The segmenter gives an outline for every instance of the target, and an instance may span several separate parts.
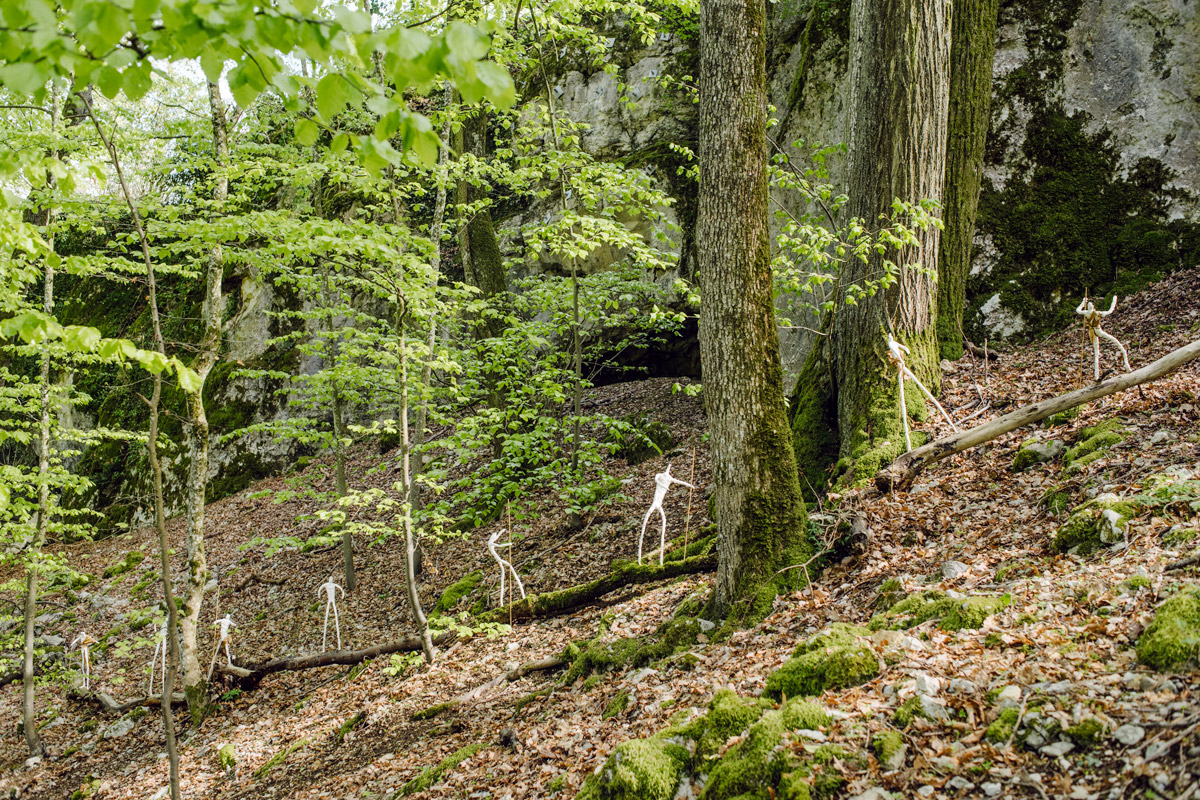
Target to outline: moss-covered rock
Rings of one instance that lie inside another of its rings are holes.
[[[602,719],[610,719],[619,715],[628,707],[630,699],[630,694],[629,690],[620,690],[608,703],[602,713]]]
[[[1126,430],[1120,420],[1115,418],[1081,429],[1075,445],[1068,449],[1063,457],[1065,470],[1068,475],[1076,474],[1089,464],[1101,458],[1104,452],[1125,440]]]
[[[688,763],[687,747],[656,737],[622,742],[614,751],[600,771],[588,777],[577,797],[578,800],[671,800],[674,796],[682,774]]]
[[[1139,661],[1160,671],[1170,671],[1195,666],[1200,659],[1200,588],[1189,588],[1175,594],[1159,606],[1151,623],[1139,637],[1136,648]]]
[[[1077,724],[1067,728],[1064,732],[1080,749],[1089,749],[1100,743],[1105,731],[1105,725],[1093,716],[1082,720]]]
[[[863,641],[870,633],[864,628],[835,623],[830,628],[798,646],[792,657],[767,678],[763,697],[774,698],[818,695],[829,689],[836,689],[859,685],[872,679],[878,674],[879,666],[877,656]]]
[[[1011,707],[1001,711],[997,719],[992,722],[986,730],[985,737],[988,741],[997,744],[1002,744],[1007,742],[1012,738],[1014,730],[1019,720],[1019,709]]]
[[[784,773],[792,771],[799,765],[799,760],[789,748],[781,747],[784,735],[788,730],[782,710],[773,710],[765,713],[748,730],[744,738],[724,753],[710,770],[703,797],[714,798],[768,797],[767,787],[773,787],[779,784]]]
[[[1131,518],[1139,512],[1139,506],[1135,501],[1122,499],[1111,493],[1105,493],[1079,506],[1059,528],[1051,544],[1053,552],[1088,554],[1123,540],[1125,528]]]
[[[753,699],[742,698],[728,689],[718,691],[710,702],[708,712],[699,724],[695,724],[688,730],[696,742],[696,758],[702,760],[716,754],[729,738],[743,733],[763,712],[763,704]]]
[[[103,578],[112,578],[126,573],[133,569],[146,558],[145,554],[139,551],[134,550],[128,552],[119,560],[110,565],[103,570]]]
[[[1021,444],[1014,459],[1012,469],[1018,472],[1026,470],[1038,464],[1050,461],[1062,455],[1065,448],[1062,442],[1058,440],[1043,441],[1037,437],[1030,437]]]
[[[463,762],[483,749],[485,745],[478,743],[474,743],[461,748],[438,763],[425,768],[420,775],[404,784],[397,793],[397,797],[404,796],[426,790],[442,779],[446,774]]]
[[[935,589],[914,594],[885,611],[875,615],[870,622],[870,630],[892,629],[899,630],[910,628],[932,619],[937,619],[939,627],[947,631],[980,628],[987,617],[1011,605],[1011,596],[1007,594],[998,596],[984,595],[955,598]]]
[[[478,569],[465,575],[457,581],[446,588],[442,593],[434,607],[434,613],[444,614],[453,610],[463,598],[473,593],[483,580],[483,572]]]
[[[872,737],[871,744],[877,759],[883,768],[889,770],[902,768],[907,748],[902,734],[893,730],[888,730],[877,733]]]
[[[908,595],[904,590],[902,582],[897,578],[888,578],[880,585],[878,597],[876,601],[876,608],[880,611],[885,611],[891,608],[904,599]]]

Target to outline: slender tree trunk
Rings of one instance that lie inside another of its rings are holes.
[[[485,299],[507,291],[506,277],[490,211],[485,208],[471,215],[460,231],[460,241],[464,256],[464,274],[467,283],[479,288]],[[469,155],[481,161],[487,158],[487,135],[488,111],[487,106],[480,106],[465,116],[457,138],[460,155]],[[456,189],[456,202],[460,204],[474,203],[486,194],[464,178],[459,180]],[[483,325],[487,335],[496,335],[498,331],[492,321]]]
[[[329,265],[324,261],[322,265],[323,295],[329,312],[326,317],[327,331],[329,338],[328,353],[330,370],[335,374],[332,383],[332,421],[334,444],[336,490],[339,497],[344,497],[348,491],[345,449],[343,439],[343,399],[336,373],[339,361],[340,349],[335,323],[335,311],[329,277]],[[344,568],[345,591],[354,591],[356,584],[352,536],[349,530],[344,530],[342,536],[342,548]]]
[[[40,395],[38,489],[37,521],[27,565],[22,676],[23,682],[23,725],[26,740],[31,756],[43,756],[44,748],[36,722],[34,660],[34,646],[38,577],[38,561],[47,536],[51,509],[49,487],[49,457],[51,428],[50,411],[50,357],[48,349],[42,352],[39,379]],[[43,312],[50,317],[54,311],[54,267],[47,262],[44,268]],[[53,197],[41,205],[39,224],[46,225],[46,238],[49,250],[54,251],[54,233],[51,226],[55,219]],[[50,127],[52,136],[56,137],[60,114],[60,103],[57,91],[53,90]],[[55,183],[53,176],[47,174],[47,188],[53,190]],[[57,148],[52,148],[51,155],[57,157]]]
[[[447,165],[452,124],[451,112],[454,96],[453,86],[447,81],[443,97],[447,116],[442,132],[436,175],[437,182],[433,215],[430,231],[433,247],[432,261],[435,287],[441,271],[441,244],[447,200]],[[426,441],[430,398],[429,391],[432,381],[432,369],[438,328],[436,315],[431,313],[426,344],[426,357],[422,372],[421,396],[416,415],[414,431],[413,449],[418,452],[418,459],[414,472],[414,479],[409,491],[409,501],[414,509],[421,504],[421,490],[417,478],[422,473],[424,464],[420,449]]]
[[[400,327],[400,382],[399,389],[400,393],[402,472],[405,489],[405,500],[402,516],[406,550],[406,588],[414,620],[420,633],[426,663],[433,664],[434,650],[428,621],[421,604],[417,590],[415,562],[416,558],[416,546],[412,523],[411,488],[413,477],[410,460],[411,451],[408,430],[408,419],[407,352],[402,313]],[[402,305],[406,301],[399,299]]]
[[[851,114],[847,214],[861,219],[872,230],[890,215],[894,198],[915,203],[927,198],[941,199],[945,158],[948,82],[950,7],[946,0],[854,0],[851,12],[852,109]],[[892,287],[852,304],[846,302],[848,286],[878,279],[885,273],[884,256],[873,250],[866,262],[849,259],[840,278],[838,302],[832,333],[832,360],[841,455],[855,461],[855,477],[869,477],[904,449],[896,374],[885,358],[888,331],[911,350],[907,363],[931,391],[937,391],[940,381],[934,317],[937,288],[932,276],[937,264],[938,230],[934,226],[917,234],[921,245],[885,255],[901,268]],[[909,415],[924,419],[925,403],[918,392],[909,392]],[[903,267],[917,262],[921,269]]]
[[[210,432],[203,400],[204,385],[219,356],[223,305],[222,286],[224,263],[222,245],[216,244],[210,252],[205,277],[205,298],[202,312],[204,328],[197,355],[191,366],[200,378],[200,387],[194,392],[186,392],[186,398],[190,422],[186,442],[189,458],[186,499],[187,510],[186,531],[188,566],[182,621],[183,684],[193,721],[199,722],[207,708],[207,689],[198,638],[200,616],[208,574],[205,545],[205,496],[207,483]],[[228,197],[228,180],[223,171],[228,163],[228,142],[225,109],[218,85],[209,83],[208,88],[213,135],[213,155],[217,173],[213,200],[220,206]]]
[[[945,176],[944,224],[938,261],[938,310],[937,327],[941,358],[956,360],[963,355],[962,319],[983,167],[985,142],[990,120],[990,106],[998,8],[998,0],[958,0],[954,7],[950,56],[949,113]]]
[[[168,755],[170,788],[172,800],[180,800],[179,760],[171,703],[174,690],[175,673],[180,663],[180,648],[176,634],[179,622],[171,580],[169,558],[169,542],[165,526],[165,513],[161,462],[157,453],[157,441],[162,383],[162,372],[153,374],[153,392],[148,404],[150,417],[147,447],[153,478],[156,527],[159,539],[161,576],[168,619],[168,635],[169,659],[161,704]],[[141,247],[148,283],[148,301],[156,350],[165,356],[165,344],[162,333],[156,297],[156,280],[144,227],[125,178],[115,145],[105,134],[91,104],[90,97],[80,92],[79,96],[85,105],[94,127],[106,148],[119,181],[123,196],[130,211]]]
[[[810,547],[805,535],[805,514],[785,412],[780,355],[772,292],[768,222],[765,47],[766,18],[763,0],[701,0],[700,33],[699,187],[697,246],[702,301],[699,326],[705,404],[709,420],[718,531],[718,573],[713,602],[715,612],[745,618],[764,613],[776,591],[777,569],[805,560]]]

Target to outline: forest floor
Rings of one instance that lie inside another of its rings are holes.
[[[866,545],[815,576],[811,590],[781,597],[765,622],[720,641],[699,640],[690,659],[610,671],[600,678],[558,687],[562,671],[540,671],[495,685],[453,710],[419,721],[413,715],[490,682],[516,665],[560,655],[571,641],[592,640],[604,621],[610,639],[652,633],[684,600],[705,594],[713,576],[691,576],[624,590],[570,616],[519,624],[496,638],[479,635],[450,644],[431,669],[381,657],[362,669],[335,667],[270,675],[252,692],[229,691],[200,726],[179,716],[184,797],[391,798],[426,770],[471,744],[482,747],[409,796],[486,798],[571,797],[617,745],[703,711],[718,688],[754,696],[800,642],[835,621],[865,625],[880,608],[881,584],[894,577],[906,593],[923,590],[1011,596],[1011,603],[975,629],[944,631],[932,619],[904,632],[878,631],[869,639],[883,667],[877,679],[818,697],[834,721],[816,736],[865,755],[839,763],[846,798],[880,787],[903,797],[1001,796],[1095,798],[1143,796],[1192,797],[1200,770],[1200,673],[1161,675],[1137,664],[1133,645],[1160,602],[1179,588],[1200,584],[1200,569],[1164,569],[1200,546],[1181,532],[1196,529],[1199,504],[1147,507],[1133,516],[1122,542],[1089,556],[1053,553],[1050,542],[1070,510],[1098,493],[1138,496],[1152,477],[1172,468],[1200,471],[1200,362],[1158,382],[1096,402],[1059,427],[1018,431],[931,467],[909,492],[883,496],[867,486],[826,499],[813,527],[856,512],[865,515],[870,531]],[[272,478],[209,507],[209,559],[222,567],[219,609],[204,610],[207,658],[215,615],[232,614],[234,657],[241,664],[319,650],[323,609],[316,588],[341,569],[340,551],[286,549],[268,558],[254,537],[313,534],[320,523],[295,519],[312,508],[299,498],[276,504],[270,495],[305,480],[320,488],[332,481],[328,464],[316,460],[297,476]],[[615,457],[605,467],[628,481],[625,499],[572,526],[557,496],[544,492],[537,517],[517,522],[513,558],[530,593],[565,587],[608,573],[614,558],[632,558],[656,474],[670,461],[674,475],[706,488],[711,480],[701,403],[671,390],[671,380],[651,380],[596,388],[588,400],[614,416],[643,411],[672,428],[677,446],[633,468]],[[68,694],[73,671],[38,685],[38,700],[48,756],[30,765],[20,730],[21,684],[0,688],[0,798],[163,798],[167,769],[158,708],[117,716]],[[122,700],[145,695],[154,631],[146,613],[157,600],[155,535],[147,528],[106,540],[60,547],[74,566],[98,577],[81,590],[47,595],[41,634],[69,641],[84,628],[103,641],[93,659],[93,687]],[[986,369],[970,357],[943,366],[943,403],[964,418],[985,399],[991,404],[971,424],[1070,389],[1080,380],[1080,333],[1075,329],[1005,354]],[[1188,270],[1122,303],[1104,327],[1125,343],[1135,369],[1198,336],[1200,273]],[[398,538],[357,550],[359,584],[340,607],[344,646],[356,648],[412,635]],[[483,590],[496,595],[496,571],[484,543],[502,520],[428,549],[422,596],[430,605],[447,586],[476,568],[485,571]],[[1058,457],[1016,473],[1013,456],[1031,433],[1072,445],[1084,427],[1119,418],[1122,439],[1071,475]],[[1090,718],[1101,723],[1097,735],[1014,741],[985,734],[1007,706],[1075,731]],[[908,755],[887,770],[869,748],[872,735],[898,726],[893,714],[919,691],[945,710],[902,729]],[[690,493],[676,486],[667,501],[671,537],[683,534]],[[361,451],[351,473],[357,485],[390,485],[395,475],[364,473],[378,460]],[[690,532],[709,523],[702,491],[691,498]],[[102,573],[134,550],[148,557],[128,571],[105,579]],[[0,573],[4,601],[19,609],[15,570]],[[181,518],[170,523],[177,561],[184,550]],[[219,751],[229,744],[237,766],[222,767]]]

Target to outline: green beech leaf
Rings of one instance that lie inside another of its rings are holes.
[[[318,114],[326,121],[330,121],[345,107],[347,100],[344,84],[344,80],[340,75],[328,74],[319,81],[316,89]]]

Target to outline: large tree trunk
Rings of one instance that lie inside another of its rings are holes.
[[[472,214],[460,232],[460,244],[463,256],[464,275],[467,283],[480,289],[485,298],[507,291],[506,278],[490,212],[485,208]],[[481,106],[464,117],[457,144],[460,155],[469,155],[480,160],[486,159],[487,126],[488,114],[486,106]],[[456,202],[460,204],[474,203],[486,194],[465,179],[460,179],[456,189]],[[495,334],[488,323],[488,334]]]
[[[894,198],[911,203],[941,198],[945,156],[948,86],[950,5],[945,0],[854,0],[851,13],[851,111],[847,214],[863,220],[868,230],[875,230],[891,216]],[[905,449],[895,372],[885,358],[888,332],[911,350],[906,362],[932,392],[939,387],[938,355],[934,319],[936,288],[932,275],[937,263],[938,230],[932,226],[916,233],[920,245],[880,254],[873,247],[866,261],[849,258],[840,277],[838,302],[832,330],[831,357],[841,456],[855,461],[855,476],[869,476]],[[878,279],[885,273],[885,257],[900,267],[891,288],[849,304],[847,288]],[[926,410],[919,392],[909,392],[908,414],[922,420]]]
[[[954,7],[950,56],[949,127],[947,139],[943,220],[944,224],[938,262],[938,296],[937,329],[941,357],[953,360],[960,358],[963,351],[962,318],[984,159],[984,150],[989,121],[998,0],[958,0]]]
[[[782,567],[805,560],[810,549],[805,534],[805,515],[785,411],[780,357],[773,299],[768,232],[768,185],[766,154],[765,6],[762,0],[702,0],[699,135],[700,173],[697,230],[698,265],[702,300],[699,328],[705,402],[710,428],[718,535],[718,574],[713,601],[714,612],[744,616],[760,612],[774,594],[773,576]]]
[[[223,256],[222,246],[218,244],[211,249],[205,275],[205,298],[202,311],[204,327],[197,354],[191,366],[200,378],[199,389],[186,395],[190,424],[185,437],[189,458],[186,497],[187,512],[186,535],[188,566],[182,617],[182,661],[184,690],[193,720],[199,722],[207,706],[207,687],[199,650],[198,633],[200,616],[208,574],[205,546],[205,495],[208,475],[209,429],[203,399],[203,386],[217,360],[221,343]],[[219,206],[227,199],[228,180],[222,171],[228,162],[228,144],[225,108],[217,85],[210,83],[208,87],[213,135],[213,151],[217,176],[213,198]]]

